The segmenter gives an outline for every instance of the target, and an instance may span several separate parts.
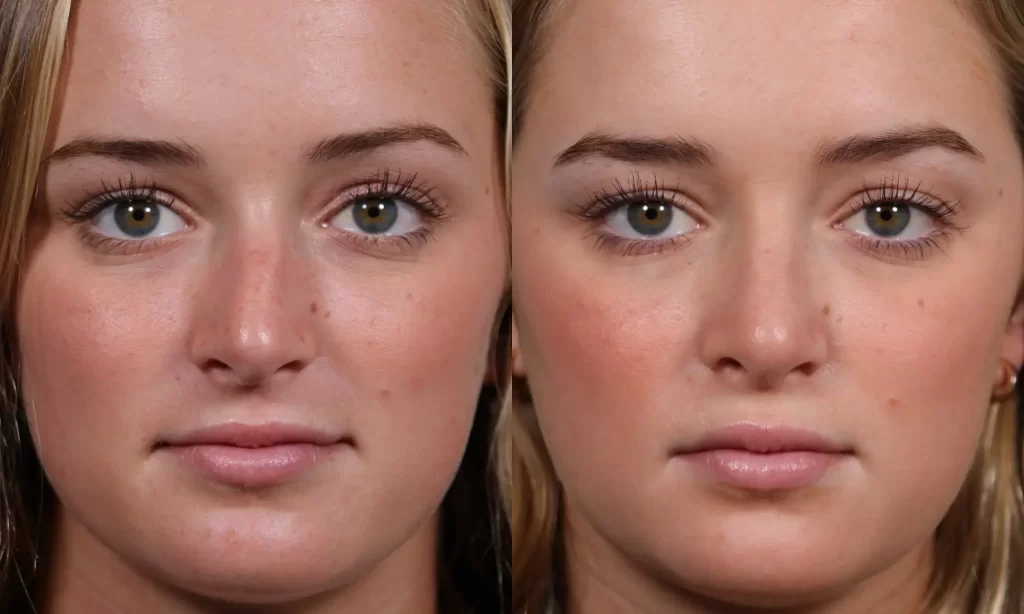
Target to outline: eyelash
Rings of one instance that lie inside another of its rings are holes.
[[[416,173],[405,175],[397,171],[393,178],[390,170],[386,169],[368,176],[341,190],[345,201],[339,206],[333,207],[320,225],[330,228],[330,220],[346,209],[365,199],[389,199],[405,201],[414,206],[423,216],[421,228],[404,235],[361,235],[338,230],[338,239],[350,244],[361,250],[377,251],[381,248],[394,248],[400,253],[405,253],[423,245],[435,236],[433,226],[449,218],[446,209],[435,196],[435,188],[419,180]],[[357,192],[345,194],[349,190],[353,189]]]
[[[887,261],[902,260],[907,262],[925,260],[933,249],[944,253],[941,242],[950,239],[953,232],[962,233],[967,229],[955,223],[955,218],[960,208],[960,203],[925,195],[921,190],[921,182],[911,187],[909,179],[903,178],[897,173],[883,180],[881,186],[873,188],[866,184],[860,194],[859,203],[849,205],[850,213],[844,221],[879,203],[894,203],[924,212],[931,218],[936,227],[930,234],[912,240],[889,240],[857,234],[852,235],[852,240],[859,248]],[[842,221],[835,225],[842,228]]]
[[[599,191],[594,193],[584,206],[578,207],[575,213],[578,218],[594,225],[593,229],[587,233],[586,238],[593,239],[596,249],[613,251],[624,257],[650,255],[659,255],[683,247],[691,241],[686,235],[679,235],[664,239],[643,240],[631,239],[600,231],[596,223],[605,220],[609,214],[622,207],[639,202],[649,202],[662,203],[682,210],[693,217],[697,217],[688,210],[679,194],[678,188],[671,189],[654,177],[650,183],[644,182],[639,173],[632,173],[626,185],[616,179],[610,190]]]
[[[150,202],[166,207],[182,217],[186,217],[174,198],[162,193],[156,185],[151,183],[139,183],[133,175],[129,175],[128,180],[118,179],[116,186],[103,181],[99,190],[88,193],[77,202],[70,203],[61,210],[61,215],[69,224],[80,226],[80,235],[89,247],[100,251],[124,255],[134,255],[144,252],[159,243],[173,240],[166,237],[161,237],[150,239],[135,239],[129,240],[106,236],[88,229],[86,222],[92,221],[96,214],[109,207],[128,200]]]
[[[415,207],[422,215],[422,227],[405,235],[360,235],[338,230],[339,239],[349,243],[360,249],[370,251],[384,247],[393,247],[402,252],[414,249],[433,237],[433,225],[448,218],[448,214],[434,194],[435,189],[418,179],[416,174],[405,175],[385,170],[370,175],[339,190],[345,197],[341,206],[334,207],[321,225],[329,228],[330,220],[349,207],[364,199],[392,199],[404,201]],[[81,226],[81,238],[91,247],[98,250],[123,255],[132,255],[144,252],[158,244],[173,240],[170,236],[150,239],[122,239],[101,234],[88,229],[87,225],[100,211],[128,200],[149,202],[166,207],[183,218],[187,216],[174,198],[167,195],[153,183],[139,183],[132,174],[126,181],[119,179],[115,185],[103,182],[97,191],[88,193],[78,201],[70,203],[61,210],[61,215],[68,223]]]
[[[846,219],[851,218],[869,207],[886,202],[903,205],[923,212],[931,217],[937,228],[930,235],[910,240],[889,240],[854,234],[852,238],[859,248],[887,260],[902,259],[908,261],[925,259],[931,249],[943,250],[940,241],[951,238],[952,232],[962,232],[966,229],[955,224],[954,220],[961,204],[924,195],[920,183],[911,188],[909,181],[896,174],[884,180],[878,188],[866,184],[860,194],[859,203],[849,205],[849,214]],[[603,232],[595,223],[603,221],[613,212],[622,207],[641,202],[661,203],[680,209],[698,221],[698,228],[704,225],[690,209],[678,188],[671,189],[654,177],[651,182],[644,182],[638,173],[633,173],[626,185],[616,179],[611,190],[595,192],[584,206],[576,208],[575,215],[586,222],[593,223],[594,227],[585,237],[594,239],[597,250],[611,250],[622,256],[659,255],[688,245],[691,241],[687,235],[679,235],[664,239],[636,240]],[[834,226],[843,227],[841,221]]]

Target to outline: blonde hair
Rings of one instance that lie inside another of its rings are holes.
[[[1,0],[0,5],[0,298],[0,323],[3,348],[0,358],[0,601],[0,612],[32,611],[33,593],[45,578],[51,490],[36,457],[17,392],[18,360],[15,309],[29,212],[35,197],[73,9],[72,0]],[[482,614],[507,610],[510,585],[509,525],[499,500],[497,479],[492,462],[494,423],[509,386],[510,310],[507,294],[496,315],[490,360],[491,384],[483,388],[467,452],[442,509],[442,566],[440,591],[445,608]],[[505,0],[451,0],[486,52],[488,76],[494,87],[494,108],[503,149],[507,148],[508,92],[507,88],[511,38],[509,10]]]
[[[1018,398],[991,405],[975,460],[962,488],[935,535],[936,557],[929,593],[930,606],[939,614],[1024,614],[1024,494],[1021,469],[1024,457]],[[561,599],[563,540],[561,525],[561,488],[538,426],[526,382],[516,377],[499,423],[498,441],[504,500],[512,526],[513,612],[517,614],[544,614]],[[1024,149],[1024,8],[1018,0],[974,0],[968,7],[996,54],[1006,84],[1019,145]],[[529,107],[529,85],[544,52],[544,35],[555,16],[556,0],[512,0],[513,58],[511,100],[513,137],[519,132]]]

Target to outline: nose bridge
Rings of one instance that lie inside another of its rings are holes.
[[[249,384],[256,383],[283,368],[300,366],[312,357],[314,338],[308,305],[313,301],[302,259],[286,227],[271,220],[250,219],[231,226],[216,238],[206,280],[199,292],[194,344],[196,359],[204,368],[233,372],[235,377]]]
[[[814,229],[807,221],[810,215],[792,215],[796,203],[776,200],[773,204],[765,200],[751,202],[727,234],[717,277],[719,301],[704,336],[703,359],[713,369],[731,371],[739,370],[762,384],[777,380],[796,370],[810,373],[825,361],[827,349],[827,324],[819,298],[809,235]]]

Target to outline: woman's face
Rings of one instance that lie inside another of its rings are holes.
[[[570,4],[554,14],[513,155],[513,266],[519,339],[541,429],[565,492],[571,544],[588,548],[597,582],[626,600],[643,601],[639,577],[708,597],[760,605],[791,605],[835,596],[862,585],[866,594],[880,595],[914,573],[926,543],[959,491],[973,460],[1001,357],[1021,364],[1021,329],[1011,318],[1024,255],[1024,172],[1001,85],[980,32],[955,4],[915,0],[776,3],[648,0],[638,3],[595,0]],[[812,441],[776,429],[800,429],[830,442]]]
[[[490,333],[505,282],[505,228],[492,96],[483,49],[447,3],[391,1],[220,3],[106,0],[79,4],[49,160],[33,223],[18,312],[26,404],[40,458],[64,508],[60,532],[69,552],[90,552],[84,573],[115,596],[126,581],[119,568],[213,598],[254,602],[296,599],[355,583],[375,569],[430,574],[409,561],[433,559],[432,519],[461,461],[485,371]]]

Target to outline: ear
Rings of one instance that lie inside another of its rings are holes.
[[[1018,372],[1024,364],[1024,300],[1018,300],[1008,323],[1004,336],[1001,353],[1001,358],[1011,363]],[[1024,292],[1021,297],[1024,298]]]
[[[511,346],[512,370],[513,376],[522,378],[526,376],[522,358],[522,354],[520,346],[518,327],[516,323],[515,315],[513,313],[512,320],[512,335]]]

